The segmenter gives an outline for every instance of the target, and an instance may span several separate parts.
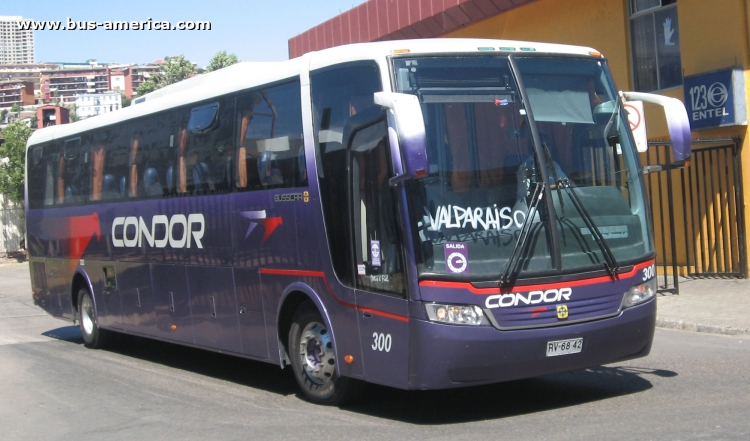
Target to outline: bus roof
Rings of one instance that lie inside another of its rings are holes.
[[[294,59],[280,62],[242,62],[204,75],[200,75],[165,87],[138,98],[141,102],[116,111],[70,124],[58,125],[35,131],[28,141],[28,146],[66,138],[121,122],[170,109],[297,76],[302,71],[305,60],[309,60],[309,69],[313,70],[340,63],[367,60],[381,60],[390,55],[457,54],[461,53],[504,52],[564,54],[590,56],[595,50],[587,47],[507,40],[479,39],[444,39],[399,40],[345,45],[310,53]]]

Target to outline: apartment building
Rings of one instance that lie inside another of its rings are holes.
[[[41,102],[43,98],[42,95],[42,76],[44,72],[56,70],[60,70],[60,66],[55,64],[45,63],[35,63],[31,64],[0,64],[0,82],[33,82],[34,94],[37,101]]]
[[[32,82],[4,81],[0,81],[0,109],[8,109],[17,104],[20,106],[32,105],[35,103],[34,86]]]
[[[151,64],[143,65],[134,65],[126,64],[118,65],[112,64],[108,66],[108,73],[110,80],[110,87],[112,91],[118,91],[124,94],[126,97],[131,98],[135,95],[139,86],[145,81],[149,80],[153,75],[161,69],[158,61]]]
[[[41,87],[42,96],[45,103],[51,102],[58,105],[74,103],[77,95],[85,94],[102,93],[110,91],[107,65],[99,65],[95,60],[90,60],[85,63],[75,64],[57,63],[61,68],[42,72]]]
[[[29,30],[19,30],[19,23],[28,20],[20,16],[0,16],[0,64],[13,63],[34,63],[34,42],[33,31]]]

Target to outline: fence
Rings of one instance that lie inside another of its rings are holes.
[[[690,167],[648,174],[646,178],[654,225],[657,253],[657,265],[660,278],[659,292],[679,293],[679,276],[698,277],[724,277],[747,278],[747,264],[742,177],[739,153],[740,139],[695,140]],[[671,162],[671,147],[662,143],[650,143],[649,151],[646,155],[646,165],[662,164]]]

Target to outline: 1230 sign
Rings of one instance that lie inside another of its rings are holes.
[[[730,69],[726,70],[707,73],[684,78],[685,103],[692,130],[699,129],[747,124],[747,117],[744,82],[744,72],[740,69]]]

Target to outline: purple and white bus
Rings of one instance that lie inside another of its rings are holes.
[[[372,43],[337,47],[278,63],[243,63],[181,82],[141,97],[132,106],[75,123],[37,130],[28,142],[26,210],[33,301],[55,317],[79,323],[86,346],[100,348],[114,332],[136,335],[289,366],[307,399],[333,405],[351,396],[359,380],[406,389],[438,389],[491,383],[583,368],[644,356],[650,352],[655,323],[655,248],[642,175],[655,169],[641,167],[624,107],[625,98],[664,105],[672,141],[674,168],[690,160],[690,135],[684,107],[678,100],[637,93],[617,93],[603,55],[589,48],[510,41],[442,39]]]

